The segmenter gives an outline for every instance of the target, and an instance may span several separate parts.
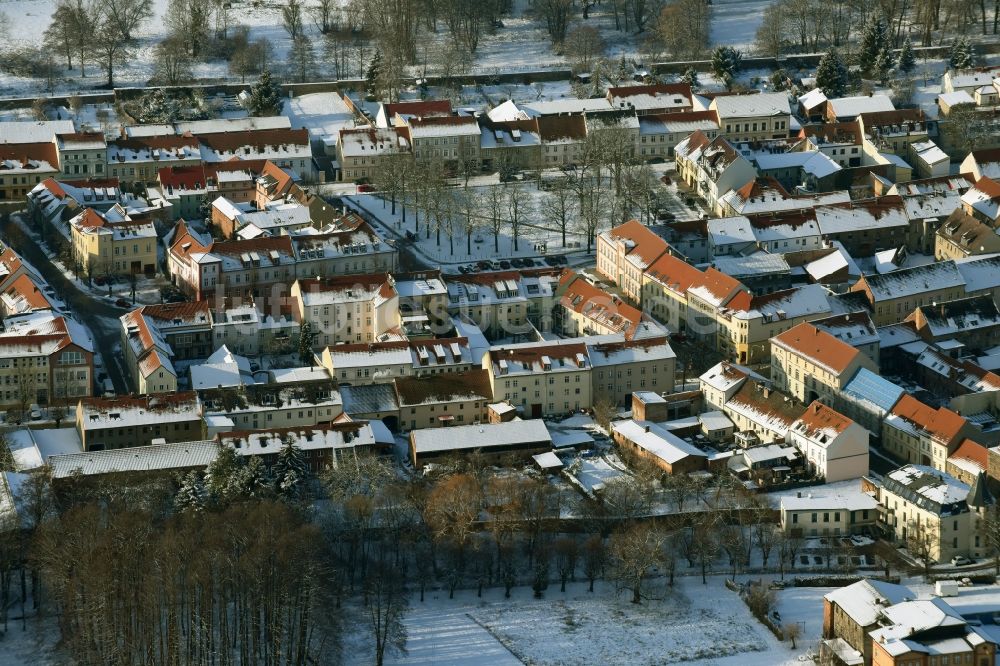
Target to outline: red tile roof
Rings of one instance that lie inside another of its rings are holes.
[[[837,374],[843,373],[859,356],[861,352],[848,344],[808,323],[802,323],[771,338],[772,344],[783,348],[809,361],[822,366]]]
[[[948,444],[952,443],[958,436],[967,422],[965,418],[953,411],[944,407],[935,409],[905,393],[890,412],[892,414],[903,419],[928,432],[935,440]]]

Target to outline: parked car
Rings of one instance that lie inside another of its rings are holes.
[[[37,404],[30,405],[30,410],[29,415],[32,420],[40,420],[42,416],[41,407]]]
[[[499,263],[500,268],[504,270],[507,270],[511,268],[511,262],[506,260],[501,260]]]
[[[115,305],[122,308],[131,308],[133,304],[127,299],[123,298],[119,298],[115,301]]]
[[[974,564],[974,560],[964,556],[958,555],[951,558],[950,563],[954,566],[964,566]]]
[[[375,188],[370,184],[359,184],[357,187],[357,193],[364,193],[373,192]]]

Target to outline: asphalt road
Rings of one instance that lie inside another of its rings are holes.
[[[104,360],[106,371],[119,395],[127,395],[131,391],[124,362],[120,352],[115,353],[115,347],[120,341],[117,319],[127,311],[112,305],[85,292],[81,291],[69,280],[62,273],[30,238],[25,236],[26,242],[10,243],[11,247],[35,267],[55,290],[59,298],[63,300],[75,317],[89,328],[94,338],[95,351],[99,352]],[[6,243],[11,237],[11,226],[17,224],[10,219],[2,228],[2,236]],[[19,237],[20,229],[13,234],[15,239]]]

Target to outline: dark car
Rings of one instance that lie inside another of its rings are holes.
[[[512,267],[511,262],[506,260],[501,260],[499,263],[499,267],[504,270],[508,270]]]
[[[115,301],[115,305],[122,308],[131,308],[133,304],[128,300],[124,298],[119,298]]]
[[[476,265],[479,269],[484,271],[492,269],[492,265],[490,261],[486,260],[480,260]]]

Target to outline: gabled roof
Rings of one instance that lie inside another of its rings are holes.
[[[824,445],[830,444],[834,439],[854,425],[854,421],[822,403],[817,400],[813,402],[791,427],[793,432]]]
[[[630,220],[606,232],[608,238],[626,243],[627,249],[625,253],[627,260],[636,265],[640,270],[644,270],[669,249],[666,241],[637,220]]]
[[[808,323],[802,323],[770,339],[772,343],[838,375],[846,371],[862,355],[859,350]]]
[[[740,95],[716,96],[711,105],[718,113],[721,118],[748,117],[768,117],[778,115],[790,115],[791,111],[788,96],[785,92],[777,93],[759,93]]]
[[[958,437],[967,423],[966,419],[952,410],[942,407],[935,409],[905,393],[890,411],[891,416],[895,417],[928,434],[934,439],[944,444],[949,445]]]

